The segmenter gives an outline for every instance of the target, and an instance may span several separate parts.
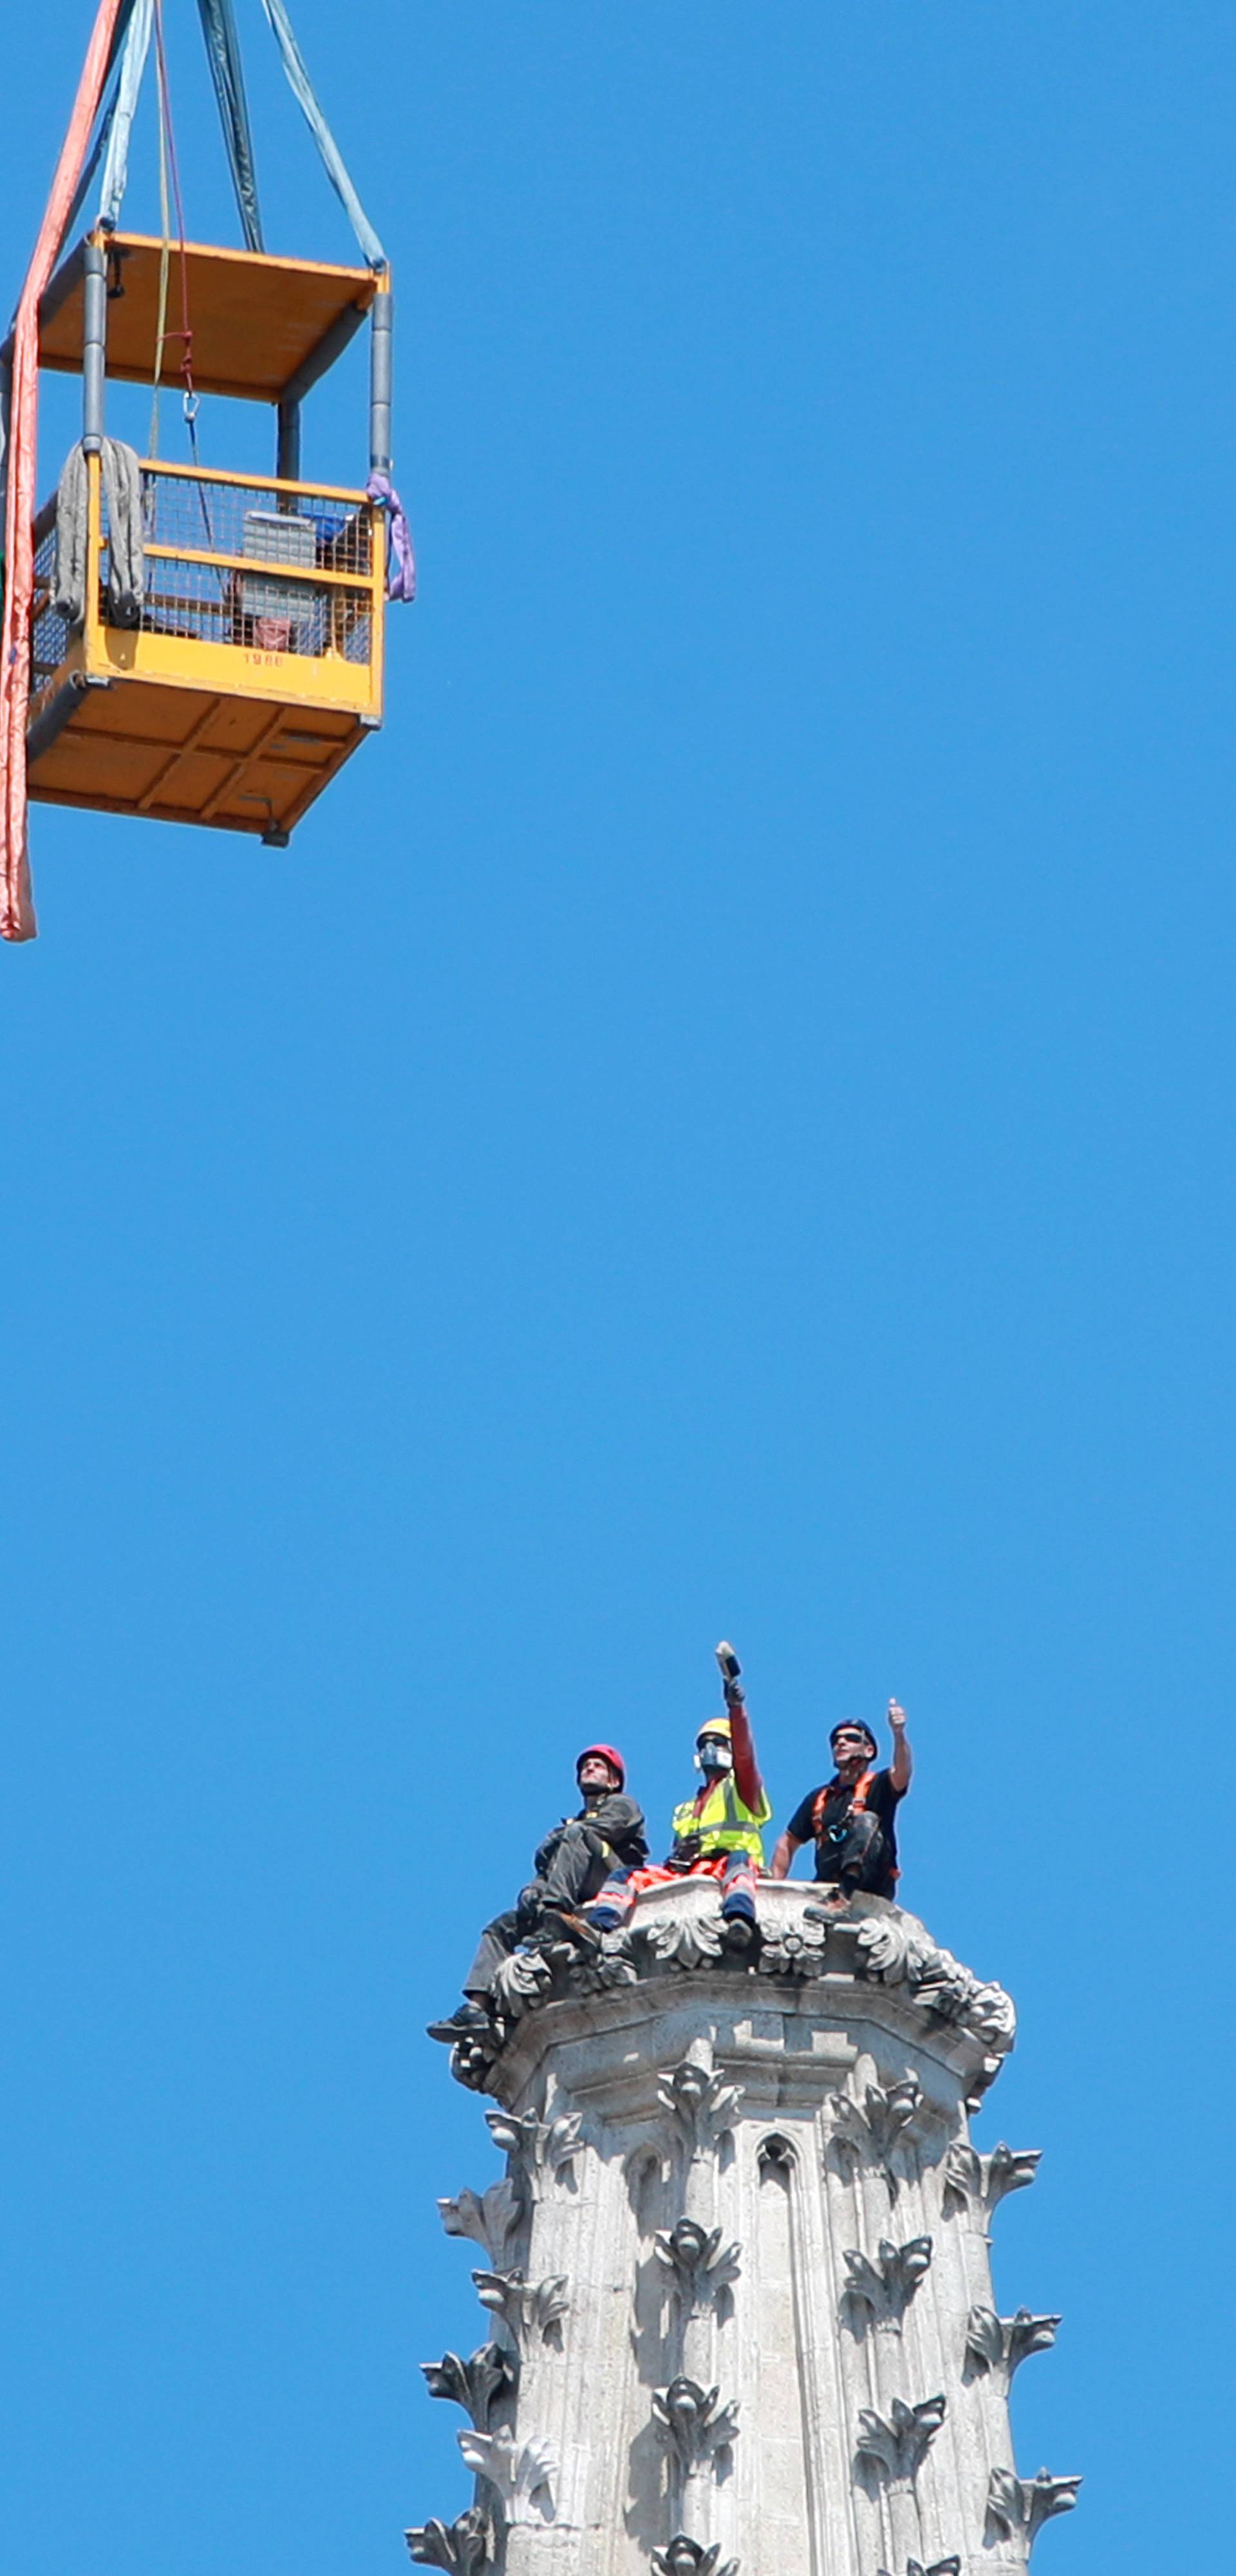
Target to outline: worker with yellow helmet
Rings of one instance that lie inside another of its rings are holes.
[[[673,1847],[665,1865],[616,1870],[584,1913],[599,1930],[619,1928],[628,1918],[640,1890],[685,1875],[709,1876],[720,1882],[724,1946],[738,1954],[752,1947],[756,1939],[755,1885],[764,1863],[762,1829],[773,1815],[758,1766],[738,1658],[724,1641],[716,1650],[726,1706],[725,1714],[707,1719],[696,1737],[695,1766],[704,1775],[697,1793],[675,1806],[672,1819]]]

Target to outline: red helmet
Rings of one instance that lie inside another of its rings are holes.
[[[583,1763],[592,1756],[599,1756],[608,1762],[617,1774],[619,1789],[625,1787],[626,1769],[622,1754],[613,1746],[602,1742],[585,1747],[578,1755],[575,1768],[577,1779]]]

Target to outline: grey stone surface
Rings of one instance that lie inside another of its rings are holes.
[[[486,2114],[506,2178],[442,2205],[446,2229],[483,2245],[489,2264],[472,2275],[497,2342],[426,2367],[430,2385],[473,2417],[459,2444],[478,2481],[473,2514],[417,2527],[413,2555],[466,2576],[767,2576],[1015,2576],[1043,2520],[1075,2502],[1077,2479],[1017,2477],[1008,2418],[1008,2382],[1022,2357],[1049,2344],[1058,2320],[996,2310],[988,2236],[998,2202],[1032,2178],[1035,2156],[973,2149],[968,2119],[1013,2041],[1013,2006],[936,1945],[917,1919],[872,1897],[829,1912],[809,1884],[760,1883],[761,1948],[741,1963],[720,1949],[716,1885],[685,1880],[640,1896],[630,1925],[590,1961],[561,1941],[511,1970],[492,2035],[454,2051],[454,2072],[497,2105]]]

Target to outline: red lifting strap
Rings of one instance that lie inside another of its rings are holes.
[[[108,71],[121,0],[100,0],[74,107],[14,324],[5,533],[5,588],[0,643],[0,936],[15,942],[35,937],[36,927],[27,850],[26,801],[26,729],[29,697],[38,388],[38,309],[63,241]]]

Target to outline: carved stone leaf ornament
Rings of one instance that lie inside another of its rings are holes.
[[[860,2411],[857,2457],[875,2462],[891,2481],[913,2482],[946,2413],[946,2397],[941,2394],[910,2407],[898,2399],[893,2399],[888,2418],[866,2409]]]
[[[916,2002],[940,2017],[964,2027],[998,2057],[1012,2048],[1017,2020],[1011,1998],[996,1984],[982,1983],[949,1952],[932,1943],[914,1919],[891,1909],[864,1918],[852,1929],[859,1972],[889,1985],[906,1985]]]
[[[582,2148],[582,2113],[564,2114],[548,2124],[540,2121],[535,2113],[519,2114],[492,2111],[485,2114],[486,2123],[496,2144],[529,2173],[547,2172],[557,2178],[566,2177]]]
[[[971,2204],[988,2217],[1005,2196],[1033,2182],[1042,2151],[1012,2151],[1002,2141],[989,2155],[981,2156],[967,2144],[957,2140],[950,2145],[945,2158],[943,2203],[946,2214],[952,2209],[964,2210]]]
[[[699,2383],[680,2374],[662,2391],[654,2391],[652,2401],[653,2415],[684,2470],[689,2469],[712,2454],[731,2445],[738,2433],[738,2402],[732,2402],[723,2407],[718,2404],[719,2388],[704,2390]]]
[[[476,2429],[489,2430],[494,2409],[514,2392],[518,2378],[518,2360],[508,2348],[492,2342],[481,2347],[466,2361],[451,2351],[444,2354],[440,2362],[421,2364],[431,2397],[457,2402],[469,2415]]]
[[[477,2476],[487,2480],[508,2508],[524,2500],[535,2503],[539,2498],[546,2519],[552,2512],[552,2480],[558,2466],[552,2445],[542,2440],[520,2444],[509,2430],[486,2435],[471,2431],[456,2436],[466,2464]]]
[[[582,1952],[565,1943],[551,1953],[555,1967],[555,1993],[585,1997],[637,1982],[638,1972],[630,1938],[625,1929],[604,1934],[599,1949]]]
[[[687,2311],[704,2305],[738,2277],[740,2266],[740,2247],[736,2242],[722,2248],[720,2227],[707,2231],[691,2220],[682,2217],[671,2231],[654,2236],[655,2259],[670,2273],[674,2287]]]
[[[906,1975],[910,1949],[910,1934],[904,1919],[893,1911],[864,1921],[857,1928],[854,1939],[861,1970],[888,1983],[900,1982]]]
[[[676,1916],[648,1926],[641,1934],[649,1955],[663,1966],[685,1972],[691,1972],[719,1961],[723,1955],[723,1929],[720,1919],[709,1916]]]
[[[989,2308],[977,2303],[968,2314],[965,2350],[973,2372],[982,2374],[1003,2366],[1009,2382],[1022,2361],[1034,2353],[1051,2348],[1061,2321],[1058,2315],[1034,2315],[1022,2308],[1011,2318],[1000,2318]]]
[[[664,2551],[653,2550],[651,2564],[655,2576],[739,2576],[739,2561],[731,2560],[720,2565],[720,2544],[707,2548],[683,2535],[677,2535]]]
[[[535,2005],[547,1999],[552,1987],[553,1973],[547,1958],[540,1952],[521,1947],[500,1962],[495,1972],[492,1989],[493,2002],[505,2020],[514,2022]]]
[[[480,2195],[469,2189],[462,2190],[457,2197],[440,2199],[438,2205],[444,2231],[451,2236],[471,2239],[481,2245],[498,2267],[502,2265],[509,2240],[518,2230],[523,2214],[522,2202],[509,2176],[492,2185]]]
[[[899,2246],[886,2239],[879,2240],[875,2264],[862,2251],[846,2250],[842,2256],[849,2276],[845,2299],[866,2307],[877,2322],[899,2323],[932,2261],[932,2237],[916,2237]]]
[[[693,2153],[710,2144],[733,2127],[741,2101],[741,2089],[728,2084],[721,2071],[710,2071],[688,2060],[680,2063],[658,2087],[658,2099],[688,2150]]]
[[[478,2269],[472,2276],[481,2304],[502,2318],[522,2346],[539,2334],[545,2341],[570,2307],[567,2276],[552,2276],[530,2285],[519,2270],[506,2273]]]
[[[893,2198],[897,2196],[900,2182],[889,2161],[902,2138],[910,2141],[922,2133],[922,2087],[916,2075],[910,2074],[885,2088],[875,2083],[868,2084],[861,2104],[848,2092],[836,2092],[828,2097],[833,2119],[833,2144],[843,2152],[853,2155],[859,2163],[882,2166]]]
[[[906,2576],[960,2576],[961,2560],[959,2556],[954,2555],[936,2562],[925,2569],[917,2559],[910,2558],[907,2563]],[[887,2571],[881,2570],[881,2576],[887,2576]]]
[[[450,2071],[454,2079],[467,2089],[483,2092],[489,2089],[494,2065],[501,2043],[499,2033],[495,2031],[489,2035],[466,2035],[452,2047],[449,2061]]]
[[[404,2535],[412,2561],[448,2571],[448,2576],[482,2576],[492,2565],[488,2516],[475,2506],[449,2525],[433,2518],[424,2526],[411,2529]]]
[[[1081,2477],[1054,2477],[1044,2468],[1031,2480],[1021,2480],[1011,2471],[996,2466],[990,2473],[987,2512],[989,2536],[1024,2539],[1028,2549],[1045,2520],[1075,2508]]]

